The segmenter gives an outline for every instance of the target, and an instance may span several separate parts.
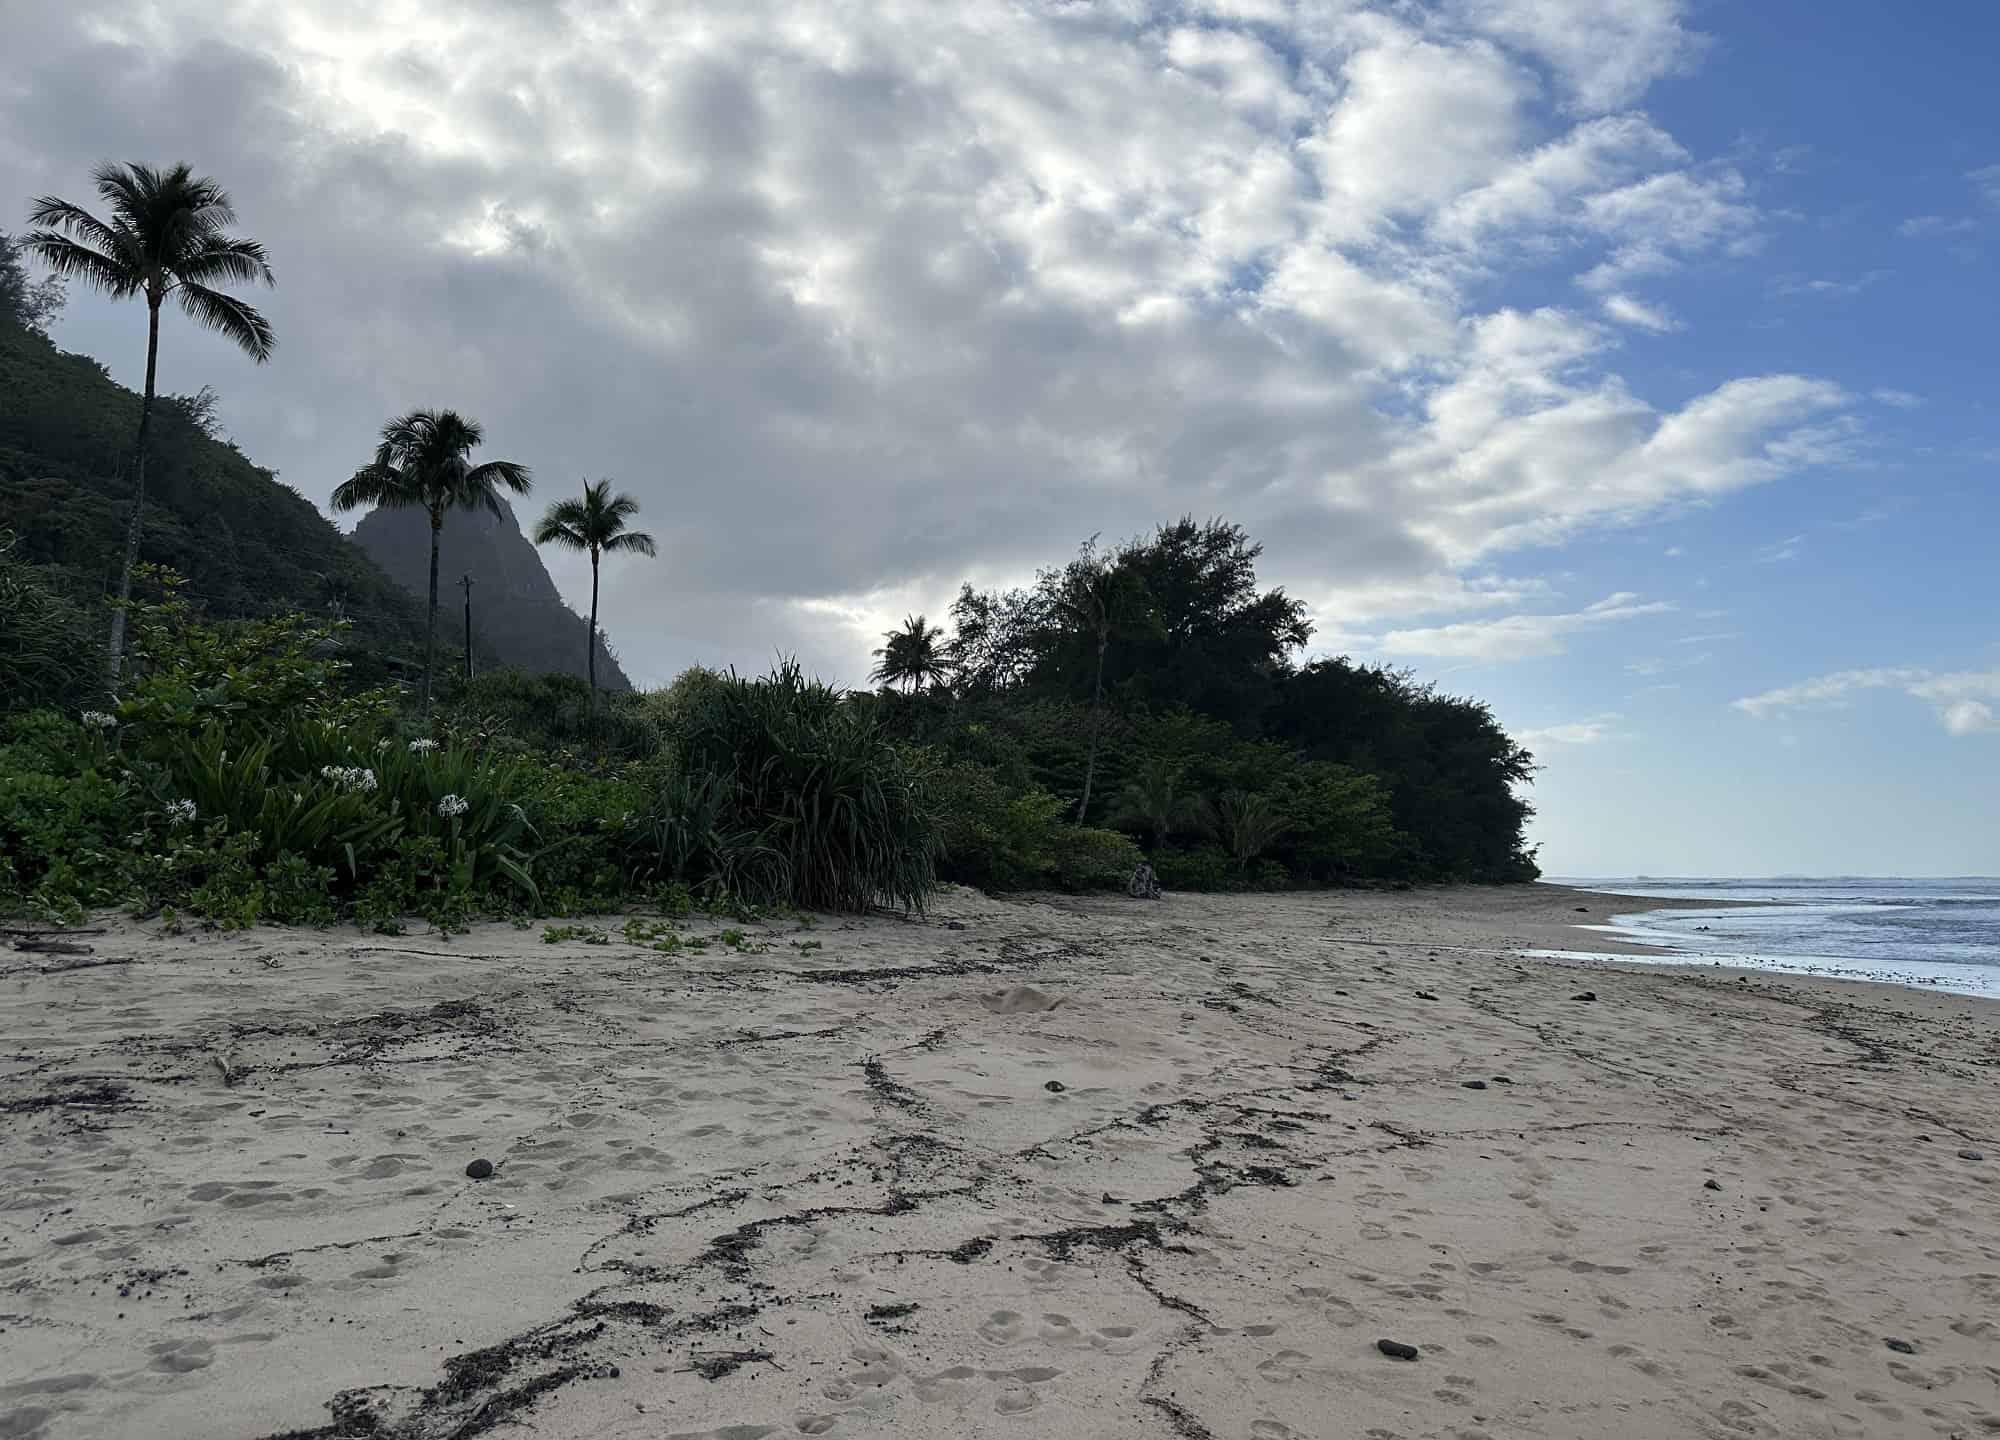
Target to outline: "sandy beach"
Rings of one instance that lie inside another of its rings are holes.
[[[79,955],[0,952],[0,1438],[481,1435],[554,1437],[1370,1437],[1968,1437],[2000,1431],[2000,1011],[1980,1000],[1810,979],[1526,960],[1525,948],[1614,949],[1577,925],[1664,905],[1541,887],[1479,891],[1079,900],[946,894],[927,918],[682,924],[709,944],[661,954],[602,921],[606,944],[487,924],[458,937],[266,930],[216,936],[110,920]]]

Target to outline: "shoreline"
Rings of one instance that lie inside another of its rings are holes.
[[[1639,963],[1553,964],[1516,953],[1624,901],[1544,886],[1270,896],[1004,897],[953,890],[924,921],[686,922],[705,945],[669,956],[630,942],[602,918],[603,944],[486,924],[461,937],[268,930],[175,936],[123,919],[90,938],[92,968],[55,970],[52,957],[0,954],[0,1159],[15,1184],[0,1231],[8,1373],[0,1378],[0,1432],[21,1440],[476,1434],[523,1422],[545,1437],[995,1436],[1066,1432],[1135,1440],[1174,1434],[1316,1440],[1336,1413],[1346,1434],[1679,1438],[1690,1434],[1927,1436],[1996,1425],[1988,1352],[1999,1335],[1986,1217],[2000,1171],[2000,1012],[1972,998],[1852,982]],[[1415,1363],[1380,1354],[1378,1338],[1416,1346]]]

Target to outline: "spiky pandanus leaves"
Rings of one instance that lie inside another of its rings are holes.
[[[926,776],[891,742],[875,713],[819,682],[806,680],[797,664],[787,660],[761,681],[731,676],[701,690],[685,726],[683,766],[732,778],[738,822],[756,830],[764,844],[781,856],[789,874],[790,901],[801,908],[864,911],[879,903],[920,911],[934,885],[939,826],[928,797]]]

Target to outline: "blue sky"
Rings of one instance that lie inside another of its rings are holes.
[[[1971,708],[1946,728],[1954,699],[2000,709],[2000,395],[1992,341],[2000,321],[2000,169],[2000,122],[1990,101],[1990,58],[2000,51],[2000,9],[1972,4],[1903,7],[1785,4],[1705,7],[1698,16],[1713,37],[1698,66],[1651,91],[1647,110],[1687,147],[1735,163],[1773,219],[1756,253],[1657,280],[1647,291],[1685,324],[1636,348],[1620,367],[1635,389],[1657,400],[1745,373],[1799,369],[1870,398],[1841,459],[1618,534],[1593,536],[1537,558],[1576,596],[1627,589],[1676,608],[1566,643],[1559,657],[1453,667],[1446,684],[1490,698],[1542,757],[1536,830],[1548,869],[1559,874],[2000,872],[2000,736]],[[1843,674],[1828,696],[1746,712],[1731,702]],[[1866,671],[1933,671],[1937,679]],[[1942,682],[1934,699],[1908,692]]]
[[[865,5],[799,0],[230,0],[14,0],[0,72],[0,196],[88,195],[88,170],[104,157],[188,161],[226,182],[277,266],[278,355],[262,368],[172,321],[162,344],[166,390],[215,385],[242,447],[317,502],[364,458],[383,419],[419,403],[465,409],[550,492],[607,475],[640,497],[663,557],[606,573],[605,618],[629,672],[657,684],[692,662],[759,668],[780,650],[856,683],[881,632],[912,610],[940,615],[959,582],[1016,583],[1093,533],[1123,537],[1187,512],[1235,518],[1268,544],[1262,573],[1311,605],[1320,648],[1398,664],[1489,701],[1541,757],[1536,834],[1557,874],[2000,871],[2000,642],[1994,561],[2000,149],[1991,89],[2000,22],[1995,6],[1666,0],[881,0]],[[56,336],[137,381],[140,329],[131,309],[78,295]],[[587,596],[587,567],[551,560],[573,602]]]

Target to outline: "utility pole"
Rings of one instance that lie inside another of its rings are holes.
[[[472,680],[474,671],[472,633],[471,590],[475,580],[467,573],[462,575],[459,583],[464,592],[464,657],[465,677],[468,682]]]

